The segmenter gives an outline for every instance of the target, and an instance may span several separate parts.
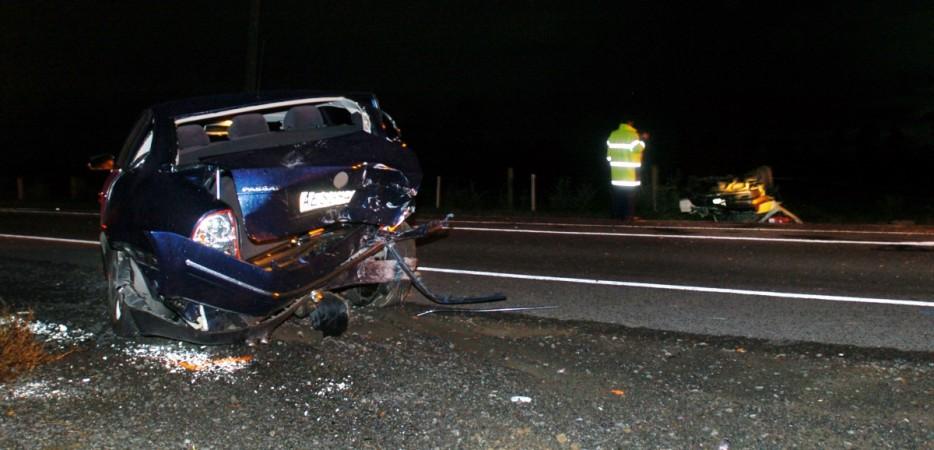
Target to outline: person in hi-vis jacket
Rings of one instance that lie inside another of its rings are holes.
[[[623,220],[632,218],[635,206],[637,192],[641,185],[640,174],[645,144],[640,138],[639,132],[633,127],[631,122],[624,122],[610,134],[607,140],[607,160],[610,166],[612,197],[612,216]]]

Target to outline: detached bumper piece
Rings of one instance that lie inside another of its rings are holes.
[[[501,292],[483,296],[474,296],[462,297],[437,294],[431,291],[405,262],[404,257],[397,252],[391,242],[400,240],[421,238],[440,231],[449,227],[448,221],[453,218],[453,214],[448,214],[444,219],[432,221],[406,232],[391,236],[390,241],[385,247],[388,254],[396,261],[398,266],[409,279],[414,287],[425,297],[435,303],[443,305],[461,305],[504,301],[508,298]]]
[[[411,281],[412,285],[425,297],[435,303],[443,305],[454,305],[484,303],[506,301],[506,296],[500,293],[496,293],[484,296],[459,297],[455,296],[434,294],[405,263],[404,258],[397,252],[393,246],[390,245],[386,247],[388,254],[395,259],[402,270]]]

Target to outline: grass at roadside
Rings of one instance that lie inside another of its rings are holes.
[[[24,313],[13,313],[4,309],[0,314],[0,382],[9,382],[24,374],[33,370],[41,365],[58,360],[67,355],[71,351],[55,354],[48,352],[42,343],[36,337],[30,328],[34,316],[30,310]]]

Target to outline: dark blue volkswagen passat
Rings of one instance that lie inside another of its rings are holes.
[[[412,230],[405,221],[414,210],[414,200],[422,177],[416,155],[402,143],[394,124],[371,94],[295,91],[192,99],[161,104],[144,111],[118,156],[103,155],[92,159],[90,168],[111,171],[101,191],[101,241],[111,322],[119,335],[156,335],[200,343],[222,343],[263,339],[270,331],[289,317],[310,315],[312,325],[326,334],[340,334],[348,325],[347,305],[387,305],[402,300],[413,283],[421,290],[425,287],[414,277],[415,248],[413,239],[444,227],[444,221],[432,221]],[[468,299],[436,297],[426,290],[431,299],[445,303],[497,300],[499,296]]]

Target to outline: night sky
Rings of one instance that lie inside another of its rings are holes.
[[[772,164],[777,176],[804,183],[830,178],[843,185],[862,186],[869,180],[899,184],[894,189],[934,192],[929,181],[934,151],[934,2],[811,2],[750,5],[758,2],[441,2],[271,1],[262,2],[260,30],[261,89],[294,88],[373,91],[397,121],[428,173],[467,177],[502,173],[508,166],[549,177],[567,176],[605,182],[605,136],[624,118],[651,133],[647,158],[660,166],[664,176],[739,173],[760,164]],[[116,152],[138,113],[151,103],[191,96],[240,91],[244,86],[249,2],[48,2],[7,0],[0,3],[0,143],[3,175],[25,172],[81,173],[88,155]]]

